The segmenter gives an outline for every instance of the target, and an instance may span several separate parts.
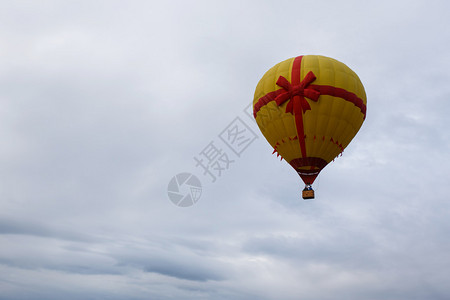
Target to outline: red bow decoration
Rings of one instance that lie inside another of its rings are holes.
[[[303,112],[304,113],[311,108],[308,102],[305,98],[306,97],[316,102],[321,94],[317,91],[311,88],[307,88],[316,78],[316,77],[311,70],[305,77],[298,85],[292,86],[286,78],[282,76],[279,77],[276,84],[281,87],[285,90],[274,99],[278,106],[279,106],[288,100],[293,99],[286,105],[286,113],[291,113],[295,115],[301,114]]]

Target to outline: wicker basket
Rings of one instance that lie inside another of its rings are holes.
[[[311,190],[304,190],[302,191],[302,195],[303,199],[307,200],[308,199],[314,199],[314,190],[310,189]]]

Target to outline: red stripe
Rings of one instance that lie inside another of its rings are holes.
[[[361,110],[365,118],[366,112],[366,106],[363,101],[363,100],[357,97],[356,94],[349,92],[344,89],[331,86],[323,85],[316,85],[310,84],[309,87],[317,91],[322,95],[328,95],[341,98],[352,103]]]
[[[303,121],[303,114],[301,111],[299,114],[295,114],[295,121],[297,132],[299,138],[298,139],[300,146],[301,152],[303,157],[306,157],[306,148],[305,137]],[[297,97],[299,96],[295,96],[293,97]]]
[[[302,56],[299,56],[294,59],[294,60],[291,73],[291,85],[294,86],[299,85],[301,81],[300,75],[301,67]]]
[[[303,119],[303,111],[294,114],[298,138],[299,143],[301,151],[303,157],[307,157],[306,150],[306,145],[304,136],[305,136],[304,130]],[[300,84],[301,80],[300,76],[302,56],[297,56],[294,60],[291,73],[291,85],[296,86]],[[294,99],[300,97],[297,95],[292,98],[290,103],[293,103],[301,99]]]
[[[276,97],[280,94],[284,92],[284,89],[278,89],[280,90],[275,90],[277,91],[270,92],[259,99],[258,101],[254,106],[254,116],[256,119],[256,115],[262,107],[269,103],[269,102],[274,101]]]
[[[363,100],[359,98],[356,94],[349,92],[344,89],[331,86],[321,85],[314,85],[312,84],[308,87],[317,91],[322,95],[327,95],[335,97],[341,98],[352,103],[361,110],[361,114],[362,112],[365,120],[366,114],[366,106],[363,101]],[[280,89],[269,93],[258,99],[257,103],[254,106],[254,116],[255,118],[260,109],[267,104],[272,101],[280,94],[284,92],[284,89]]]

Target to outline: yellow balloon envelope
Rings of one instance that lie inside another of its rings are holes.
[[[298,173],[306,185],[308,190],[322,169],[336,157],[341,154],[359,130],[366,117],[366,106],[367,102],[364,88],[358,76],[346,65],[334,59],[322,56],[312,55],[306,55],[288,59],[279,63],[266,72],[256,87],[253,103],[253,112],[260,130],[274,149],[274,153],[286,160]],[[305,198],[313,198],[314,194],[310,197],[305,197],[306,188],[303,194]]]

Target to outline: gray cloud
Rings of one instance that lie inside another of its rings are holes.
[[[449,264],[448,173],[449,135],[448,74],[448,3],[440,2],[380,1],[372,5],[355,1],[298,2],[282,1],[213,3],[209,1],[159,3],[141,1],[125,4],[119,1],[75,2],[4,2],[0,14],[0,144],[0,293],[2,299],[266,299],[329,299],[342,298],[385,299],[449,299],[447,281]],[[362,129],[341,157],[324,169],[315,184],[317,200],[307,202],[300,199],[301,181],[291,168],[271,155],[272,150],[243,110],[252,99],[255,85],[266,70],[281,60],[301,54],[321,54],[339,59],[356,71],[364,83],[368,97],[368,114]],[[167,197],[167,183],[180,172],[194,173],[202,183],[202,198],[190,208],[175,207]],[[230,151],[218,136],[237,115],[260,137],[238,157]],[[212,141],[235,161],[214,182],[197,167],[193,158]]]

